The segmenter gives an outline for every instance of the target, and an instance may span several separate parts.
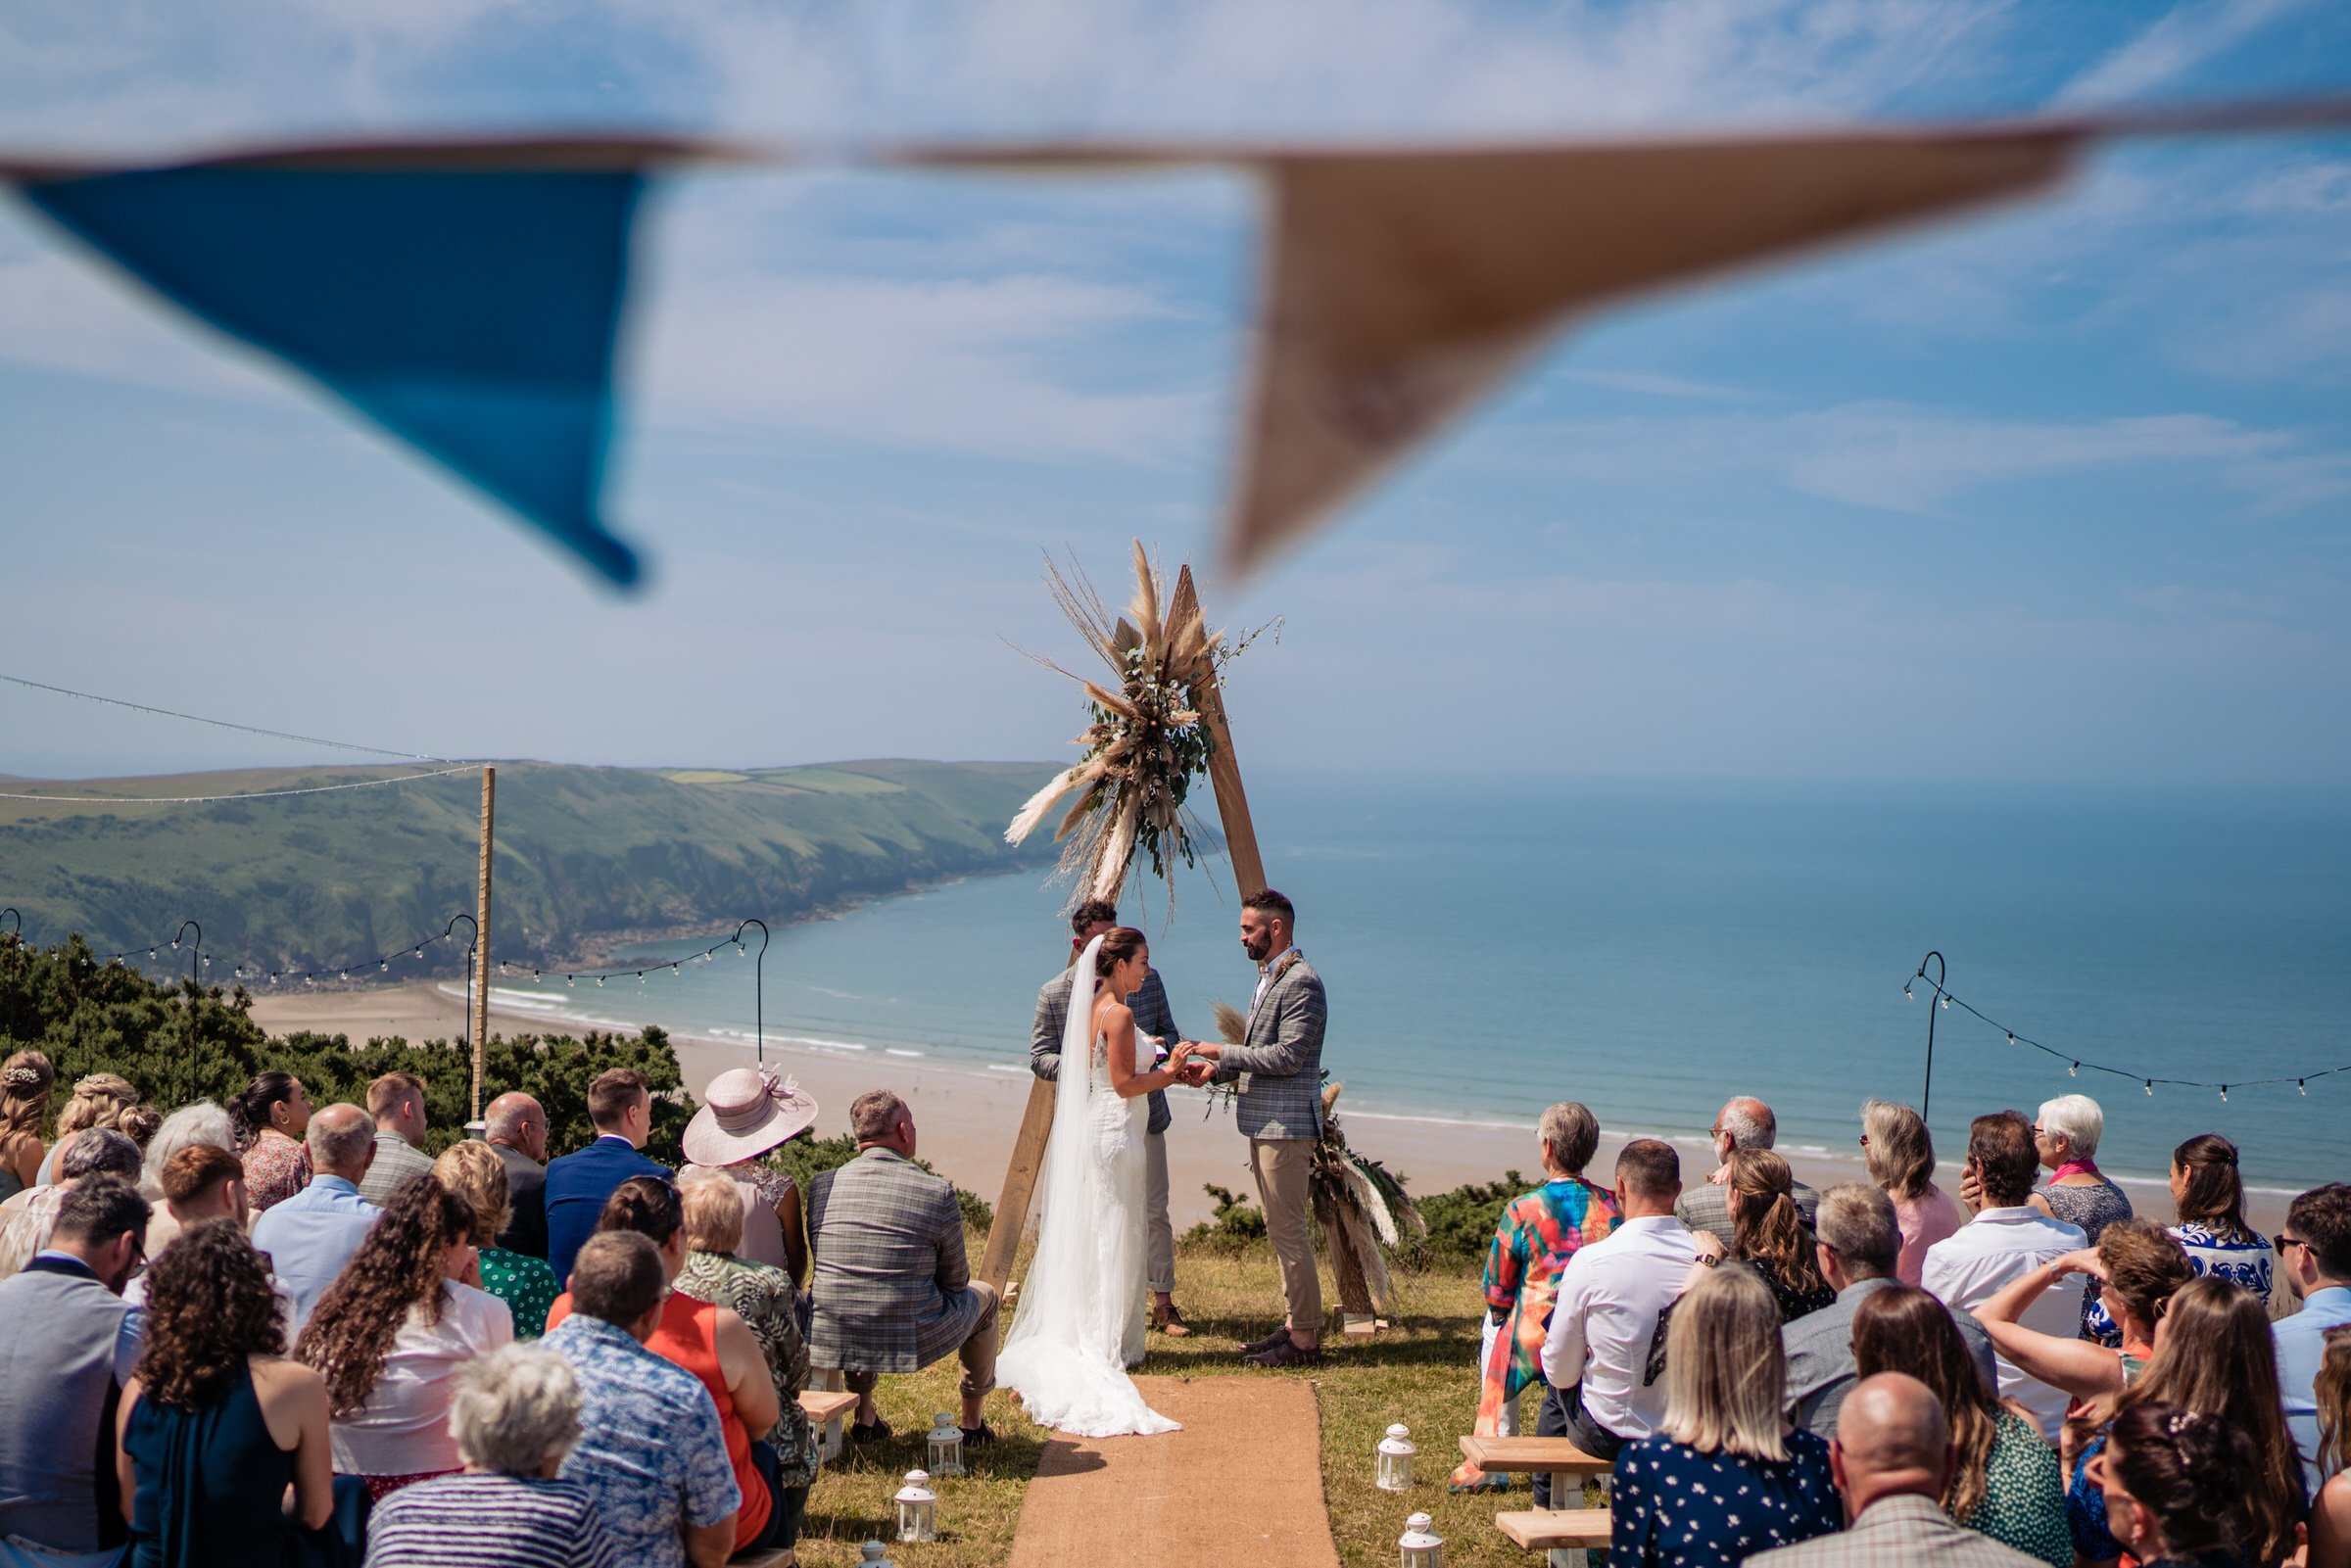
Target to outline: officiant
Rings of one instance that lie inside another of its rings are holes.
[[[1152,1295],[1151,1327],[1174,1338],[1189,1337],[1192,1332],[1175,1304],[1175,1247],[1170,1212],[1170,1177],[1165,1136],[1173,1118],[1163,1090],[1150,1093],[1146,1127],[1148,1287]],[[1039,991],[1033,1019],[1031,1051],[1032,1069],[1038,1078],[1058,1080],[1070,984],[1066,969],[1044,982]],[[1161,975],[1152,968],[1140,987],[1128,999],[1138,1032],[1158,1038],[1162,1056],[1183,1037],[1175,1023]],[[1094,938],[1117,928],[1121,922],[1114,902],[1091,898],[1078,906],[1071,917],[1070,962]]]

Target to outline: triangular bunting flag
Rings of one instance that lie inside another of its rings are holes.
[[[1524,362],[1573,313],[1736,265],[2046,184],[2063,172],[2079,135],[2056,131],[2006,136],[1855,136],[1459,152],[1305,154],[1267,161],[1273,208],[1254,382],[1223,554],[1227,568],[1245,574],[1296,541]]]
[[[619,586],[639,577],[638,555],[604,528],[599,499],[612,415],[611,372],[643,166],[657,149],[615,144],[460,147],[425,145],[370,152],[337,151],[20,180],[29,202],[155,289],[214,325],[285,360],[360,412],[505,504]]]

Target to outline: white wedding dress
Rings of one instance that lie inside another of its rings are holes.
[[[1045,1186],[1037,1251],[1019,1292],[1017,1313],[997,1358],[998,1383],[1020,1395],[1032,1420],[1044,1427],[1086,1438],[1176,1431],[1178,1424],[1149,1409],[1126,1369],[1141,1361],[1145,1347],[1145,1098],[1120,1098],[1112,1088],[1103,1040],[1092,1033],[1097,937],[1074,965],[1054,1119],[1045,1162]],[[1154,1050],[1138,1032],[1135,1045],[1138,1072],[1152,1069]]]

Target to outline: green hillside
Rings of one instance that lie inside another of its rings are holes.
[[[632,939],[712,931],[747,915],[775,924],[943,879],[1046,863],[1050,846],[1006,847],[1001,830],[1052,765],[887,760],[755,771],[609,769],[522,763],[498,765],[495,955],[502,959],[573,963]],[[0,904],[21,910],[27,940],[49,944],[77,929],[101,952],[168,939],[183,918],[201,921],[207,953],[287,969],[330,968],[366,959],[442,929],[453,912],[473,908],[479,776],[464,774],[393,786],[247,802],[142,806],[0,800]],[[395,767],[264,770],[69,783],[12,781],[8,787],[119,798],[223,794],[294,788],[413,771]],[[451,973],[450,961],[405,974]]]

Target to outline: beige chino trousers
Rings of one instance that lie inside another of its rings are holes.
[[[1250,1141],[1251,1165],[1271,1238],[1279,1265],[1290,1329],[1319,1339],[1323,1318],[1320,1285],[1309,1234],[1310,1175],[1314,1139],[1269,1139]]]

